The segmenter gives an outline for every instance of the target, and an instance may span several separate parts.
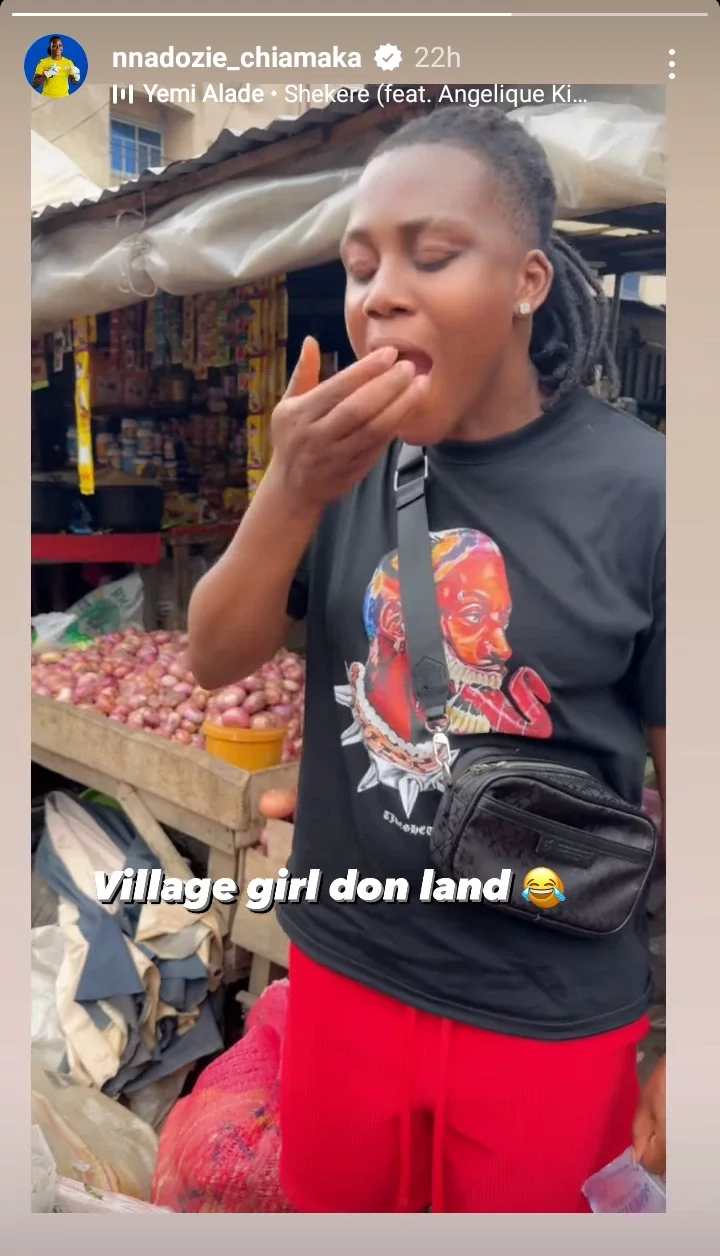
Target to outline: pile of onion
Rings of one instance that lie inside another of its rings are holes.
[[[186,662],[187,634],[159,631],[146,634],[130,629],[98,638],[90,645],[33,654],[31,680],[33,693],[101,714],[111,720],[173,741],[203,749],[206,744],[201,730],[205,721],[225,727],[258,728],[284,727],[287,731],[282,761],[299,759],[302,749],[305,669],[303,661],[296,655],[284,650],[253,675],[212,694],[198,685]]]
[[[299,758],[302,750],[302,732],[304,716],[304,692],[305,670],[303,661],[296,655],[283,650],[270,662],[262,666],[256,673],[241,680],[236,684],[209,696],[206,712],[207,723],[229,728],[262,730],[280,727],[287,729],[283,758],[283,762]]]

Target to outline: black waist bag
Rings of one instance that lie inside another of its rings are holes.
[[[433,827],[429,850],[438,873],[455,881],[465,878],[496,882],[509,869],[509,895],[506,900],[491,896],[485,909],[497,910],[566,933],[589,938],[610,935],[625,927],[641,904],[656,854],[657,834],[652,821],[588,772],[564,764],[472,750],[453,757],[447,734],[446,704],[451,694],[435,589],[425,495],[428,465],[424,450],[402,445],[395,475],[400,591],[414,693],[446,782]]]

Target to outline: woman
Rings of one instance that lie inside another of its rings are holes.
[[[69,95],[69,80],[71,76],[75,83],[79,83],[80,77],[80,70],[74,65],[72,61],[63,56],[63,44],[60,35],[52,35],[48,43],[47,56],[39,61],[36,67],[32,83],[33,88],[42,88],[41,94],[52,97],[62,97]]]
[[[362,876],[404,877],[419,886],[442,780],[412,746],[408,670],[393,553],[397,542],[392,484],[399,438],[429,449],[428,509],[448,665],[455,686],[449,721],[455,745],[549,743],[556,757],[575,752],[631,803],[641,798],[647,733],[662,784],[665,746],[664,441],[643,424],[592,397],[586,389],[602,372],[615,384],[605,339],[607,308],[601,289],[579,258],[552,233],[556,193],[544,152],[521,127],[498,112],[447,108],[412,122],[376,149],[360,180],[341,250],[347,275],[346,322],[357,363],[319,386],[319,347],[309,340],[273,421],[273,462],[226,555],[198,586],[190,608],[191,663],[201,683],[214,688],[248,673],[281,646],[293,618],[308,621],[306,725],[292,871],[323,870],[324,884],[356,867]],[[646,1032],[651,990],[644,918],[604,941],[579,941],[468,904],[332,902],[324,893],[319,902],[282,907],[281,920],[291,940],[291,993],[282,1083],[283,1183],[299,1211],[583,1211],[582,1182],[634,1141],[636,1154],[655,1169],[664,1161],[664,1063],[637,1104],[636,1046]]]

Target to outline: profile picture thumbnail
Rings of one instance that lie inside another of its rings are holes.
[[[87,57],[82,47],[76,40],[58,33],[54,33],[33,42],[26,55],[24,68],[27,80],[34,90],[45,97],[54,98],[64,97],[75,93],[82,85],[86,79],[88,67]]]

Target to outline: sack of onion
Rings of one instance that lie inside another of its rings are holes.
[[[302,658],[284,649],[254,674],[213,693],[198,685],[186,662],[187,634],[164,631],[143,633],[131,628],[101,636],[87,645],[33,652],[31,677],[32,693],[103,715],[110,720],[183,744],[205,750],[204,723],[230,729],[285,729],[283,763],[299,759],[302,750],[305,668]]]

